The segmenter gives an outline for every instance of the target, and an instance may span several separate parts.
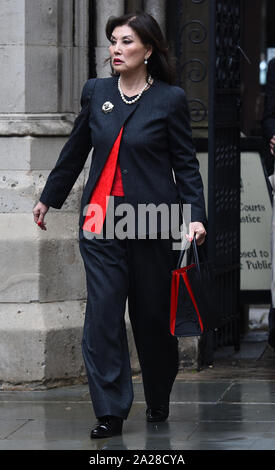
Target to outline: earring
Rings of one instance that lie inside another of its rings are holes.
[[[144,64],[148,64],[148,61],[145,57],[144,62]]]

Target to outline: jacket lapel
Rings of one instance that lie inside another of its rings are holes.
[[[130,105],[125,104],[122,100],[117,87],[117,77],[113,77],[113,79],[109,81],[110,85],[105,88],[101,96],[102,96],[100,107],[101,119],[100,119],[106,132],[104,132],[104,142],[101,143],[100,150],[103,166],[112,148],[114,143],[117,138],[122,127],[138,107],[139,103],[137,102]],[[113,106],[112,112],[104,113],[102,109],[103,104],[109,101]]]

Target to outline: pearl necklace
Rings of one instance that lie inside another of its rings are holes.
[[[147,87],[148,85],[148,83],[145,84],[145,85],[139,94],[132,100],[127,100],[124,95],[121,88],[120,81],[121,77],[119,75],[118,84],[118,89],[120,93],[122,100],[127,104],[132,104],[136,102],[141,96]],[[151,75],[149,75],[148,80],[148,82],[151,82],[152,78]]]

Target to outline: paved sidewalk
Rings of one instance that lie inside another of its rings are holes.
[[[255,338],[242,344],[242,353],[235,354],[232,348],[224,348],[216,353],[214,368],[204,370],[200,372],[188,371],[179,374],[173,389],[171,399],[170,416],[168,422],[157,424],[148,424],[145,419],[145,404],[142,385],[140,377],[134,377],[135,400],[128,419],[125,423],[123,435],[107,439],[91,440],[88,435],[95,420],[86,385],[70,386],[43,391],[0,391],[0,450],[112,450],[128,449],[133,450],[170,450],[275,450],[275,353],[268,348],[264,336],[255,342]]]

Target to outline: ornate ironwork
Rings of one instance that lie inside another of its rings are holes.
[[[194,58],[187,61],[181,66],[181,74],[182,78],[186,78],[190,80],[192,82],[200,82],[204,80],[206,78],[207,74],[207,70],[205,62],[199,59]]]
[[[207,123],[207,103],[205,99],[205,89],[207,89],[207,65],[205,59],[205,52],[207,49],[207,43],[208,33],[207,28],[200,16],[200,7],[206,0],[191,0],[184,2],[181,0],[174,0],[169,6],[168,15],[172,20],[169,35],[174,48],[174,54],[176,58],[177,78],[178,85],[185,89],[190,109],[191,122],[195,125]],[[191,20],[185,21],[186,12]]]
[[[207,109],[205,105],[201,100],[197,99],[193,99],[188,101],[190,113],[190,117],[193,122],[199,122],[204,121],[207,117]]]
[[[180,33],[181,37],[184,32],[184,30],[190,27],[190,30],[188,34],[188,39],[194,44],[200,44],[204,42],[206,40],[207,36],[207,30],[205,26],[201,21],[197,20],[191,20],[193,21],[186,22],[182,27]]]

